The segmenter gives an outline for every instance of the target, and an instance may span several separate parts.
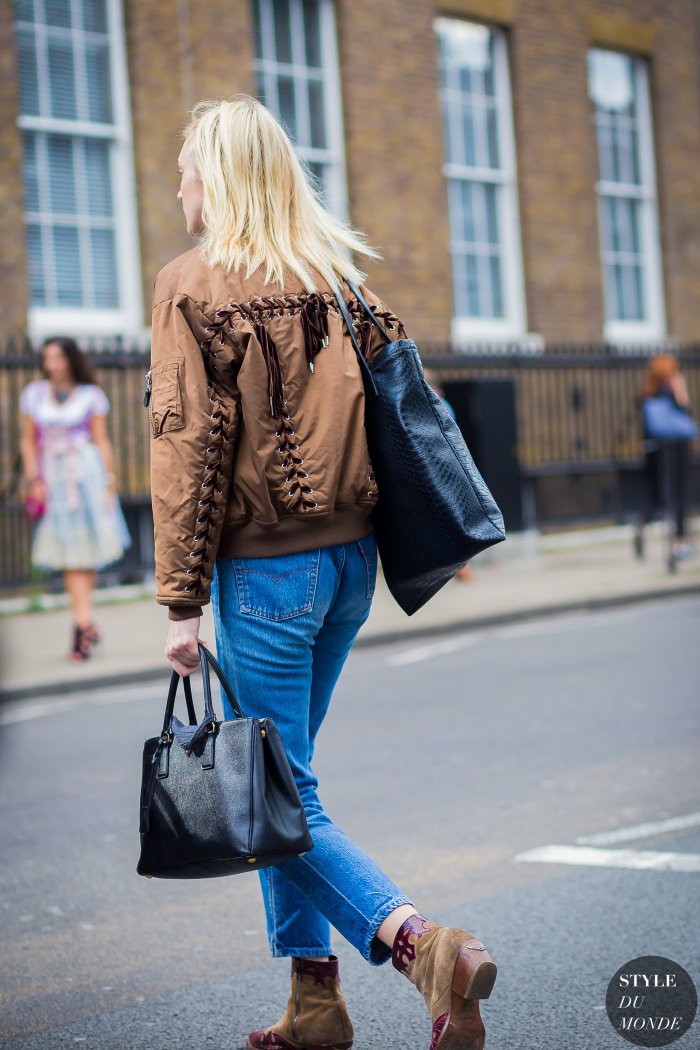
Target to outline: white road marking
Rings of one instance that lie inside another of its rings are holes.
[[[433,658],[433,657],[452,653],[474,645],[483,638],[480,632],[446,639],[436,642],[410,648],[387,658],[387,665],[392,666],[401,666]]]
[[[126,686],[114,687],[114,689],[91,692],[77,693],[67,697],[55,697],[37,701],[21,700],[8,703],[0,713],[0,726],[8,726],[46,717],[83,707],[150,701],[167,696],[168,678],[166,673],[163,683],[144,685],[135,684]]]
[[[547,863],[645,870],[667,871],[700,873],[700,855],[674,852],[652,851],[629,849],[608,849],[577,845],[552,845],[536,848],[516,855],[514,860],[524,862]]]
[[[386,662],[388,666],[402,666],[419,662],[466,649],[488,640],[499,639],[512,639],[544,634],[562,633],[594,627],[606,627],[612,617],[616,621],[636,619],[640,611],[636,609],[615,609],[606,614],[599,612],[595,614],[565,613],[557,617],[529,620],[525,622],[469,630],[451,637],[410,647],[388,656]]]
[[[603,846],[650,837],[662,834],[700,826],[700,811],[681,816],[630,826],[586,836],[579,836],[574,840],[578,845]]]

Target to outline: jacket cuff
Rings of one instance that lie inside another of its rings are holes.
[[[174,621],[178,621],[196,617],[201,617],[202,613],[202,609],[200,605],[187,605],[180,604],[168,606],[168,618]]]

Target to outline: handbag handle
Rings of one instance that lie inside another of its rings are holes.
[[[392,339],[382,326],[360,291],[353,283],[346,279],[348,286],[353,293],[373,324],[379,331],[387,344],[392,343]]]
[[[198,642],[203,680],[205,707],[205,714],[214,716],[211,692],[211,687],[208,664],[212,668],[224,690],[233,710],[235,717],[240,718],[244,716],[237,699],[234,694],[231,686],[222,668],[211,652],[202,644]]]
[[[213,655],[202,643],[198,642],[204,693],[205,721],[214,722],[215,718],[213,707],[209,669],[210,665],[222,685],[236,717],[240,718],[244,717],[240,707],[226,676],[223,670]],[[173,670],[171,677],[166,705],[162,732],[161,736],[165,738],[169,732],[178,685],[181,677],[177,671]],[[184,676],[184,688],[190,726],[194,726],[198,724],[193,702],[190,676]]]
[[[333,291],[341,314],[351,339],[352,344],[358,358],[362,374],[366,396],[372,401],[378,397],[378,393],[371,370],[360,349],[349,313],[340,286]]]

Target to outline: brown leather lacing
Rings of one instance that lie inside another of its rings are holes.
[[[369,361],[373,335],[375,328],[358,300],[354,298],[347,301],[348,311],[353,319],[353,325],[360,350],[365,358]],[[405,338],[406,334],[403,324],[393,313],[387,310],[383,311],[376,307],[372,307],[374,315],[383,322],[385,329],[392,332],[397,331],[397,338]]]
[[[223,493],[224,443],[229,440],[232,420],[216,389],[217,358],[225,343],[225,335],[234,332],[237,321],[249,320],[261,347],[268,375],[268,400],[271,416],[276,422],[275,436],[280,440],[277,449],[284,470],[291,511],[313,509],[319,504],[310,497],[314,490],[308,483],[309,473],[300,469],[304,463],[296,436],[284,393],[284,385],[277,347],[266,326],[274,318],[301,314],[307,364],[313,373],[315,355],[329,344],[328,315],[331,309],[335,315],[340,314],[334,296],[330,292],[314,293],[301,292],[279,296],[258,297],[245,303],[231,302],[216,311],[205,330],[210,336],[199,343],[210,379],[208,389],[212,421],[193,541],[195,545],[189,553],[192,563],[186,572],[193,579],[184,589],[197,595],[204,591],[203,572],[211,560],[208,550],[212,543],[210,536],[213,521],[224,509],[215,498]],[[368,359],[372,342],[373,325],[355,297],[347,301],[361,351]],[[398,337],[405,337],[404,326],[391,311],[382,311],[372,308],[390,332],[398,329]],[[367,496],[377,496],[377,491],[372,466],[368,460]]]
[[[200,495],[193,539],[194,546],[188,554],[193,563],[185,570],[192,580],[184,589],[188,592],[193,591],[196,597],[206,589],[202,577],[204,567],[212,561],[208,551],[212,544],[210,533],[214,518],[223,512],[223,504],[217,501],[217,496],[223,495],[224,454],[225,444],[231,441],[231,417],[226,407],[216,392],[211,382],[208,386],[209,401],[212,406],[210,416],[212,426],[209,432],[209,438],[204,469],[204,479],[200,488]]]

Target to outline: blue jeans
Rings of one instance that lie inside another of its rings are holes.
[[[311,765],[316,735],[327,712],[335,684],[358,631],[369,615],[377,574],[377,545],[373,532],[361,539],[281,556],[218,558],[211,587],[218,656],[245,716],[272,717],[279,729],[301,797],[315,847],[305,855],[259,871],[272,956],[330,956],[330,923],[374,966],[389,961],[392,951],[375,937],[377,927],[399,905],[412,903],[382,871],[326,814],[317,794],[318,782]],[[224,717],[234,715],[222,690]]]

